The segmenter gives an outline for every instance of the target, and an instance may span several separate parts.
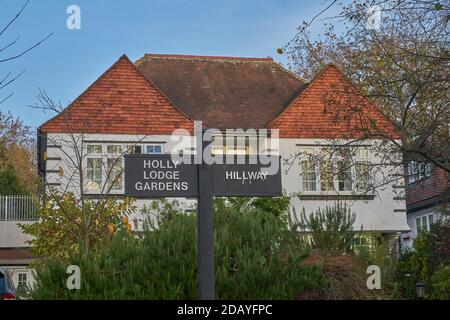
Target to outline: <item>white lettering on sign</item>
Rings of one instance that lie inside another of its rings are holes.
[[[141,191],[187,191],[188,189],[188,182],[170,182],[172,181],[158,182],[154,181],[152,182],[136,182],[135,186],[136,190]]]
[[[262,171],[226,171],[225,174],[225,179],[228,180],[241,180],[244,182],[248,180],[252,181],[253,180],[266,181],[267,175],[269,173]]]
[[[144,169],[177,169],[179,162],[178,160],[173,161],[171,160],[144,160]]]
[[[180,181],[179,160],[174,161],[170,159],[150,159],[148,160],[144,160],[143,165],[143,174],[142,178],[144,181],[136,182],[134,186],[137,191],[187,191],[189,187],[188,181]]]

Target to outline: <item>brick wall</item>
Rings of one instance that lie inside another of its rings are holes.
[[[433,167],[432,173],[430,177],[417,182],[412,184],[406,184],[406,204],[409,205],[413,204],[432,198],[441,194],[450,187],[450,183],[447,172],[439,168]]]

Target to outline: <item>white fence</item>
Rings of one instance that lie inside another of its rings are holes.
[[[39,207],[40,202],[38,197],[30,196],[19,195],[5,196],[0,195],[0,221],[32,221],[37,220],[37,211]]]

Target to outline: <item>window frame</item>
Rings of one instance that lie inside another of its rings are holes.
[[[300,158],[299,162],[300,168],[300,191],[306,194],[342,194],[346,195],[355,193],[360,194],[366,193],[370,191],[371,183],[370,166],[371,162],[370,155],[370,149],[367,147],[349,147],[344,150],[330,151],[330,147],[326,145],[322,146],[312,147],[304,147],[300,148]],[[314,161],[316,184],[316,191],[307,190],[304,188],[303,181],[303,175],[302,162],[306,160]],[[340,182],[339,175],[339,163],[346,161],[349,162],[349,172],[351,180],[351,190],[340,190],[339,186]],[[323,183],[322,179],[324,176],[322,169],[324,167],[322,162],[329,163],[331,164],[332,179],[332,186],[333,190],[322,190]],[[365,190],[361,190],[358,186],[360,173],[357,171],[356,166],[364,163],[367,167],[367,179],[366,183],[367,187]],[[336,154],[322,160],[323,157],[328,157],[325,152],[337,153]]]
[[[423,215],[417,216],[415,218],[415,227],[416,235],[419,235],[421,231],[426,231],[426,232],[430,231],[432,226],[435,222],[434,215],[434,213],[428,213]],[[425,222],[425,229],[423,228],[424,226],[424,220]]]
[[[17,288],[23,287],[22,286],[26,288],[28,285],[28,274],[25,272],[19,272],[17,275]],[[21,276],[24,276],[25,278],[25,280],[21,279]]]
[[[155,155],[160,154],[164,154],[165,152],[164,148],[164,144],[158,143],[147,143],[149,144],[145,144],[144,154],[153,154]],[[148,148],[150,147],[159,147],[161,148],[161,152],[157,153],[152,153],[148,152]]]

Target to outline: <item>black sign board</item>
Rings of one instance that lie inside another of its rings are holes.
[[[277,162],[276,173],[271,174],[269,166],[266,166],[259,163],[257,157],[251,157],[234,157],[234,164],[215,164],[212,171],[213,181],[213,193],[217,196],[230,196],[253,197],[276,197],[282,195],[282,190],[280,168],[280,158],[278,157]]]
[[[184,164],[173,161],[170,155],[132,154],[130,155],[125,155],[125,194],[128,196],[141,198],[178,197],[196,197],[198,194],[198,179],[197,166],[193,164]]]
[[[198,166],[194,164],[185,164],[172,160],[170,155],[133,154],[125,156],[125,195],[133,197],[144,198],[175,197],[196,197],[198,193],[198,178],[197,174]],[[274,174],[270,174],[268,167],[262,165],[255,160],[252,162],[249,157],[235,158],[233,164],[212,164],[212,189],[215,196],[269,197],[282,196],[280,169]],[[278,169],[280,164],[278,159]]]

